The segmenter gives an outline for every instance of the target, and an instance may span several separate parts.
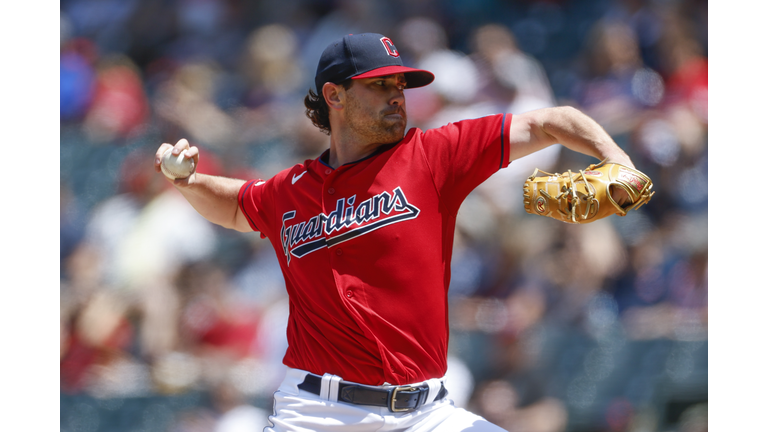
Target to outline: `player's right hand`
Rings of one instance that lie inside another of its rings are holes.
[[[185,158],[193,158],[193,173],[189,176],[185,178],[178,178],[174,180],[167,179],[177,186],[186,186],[194,180],[199,159],[199,152],[197,146],[190,146],[187,139],[182,138],[174,145],[167,143],[163,143],[157,150],[154,161],[154,168],[157,173],[162,173],[161,166],[162,155],[170,148],[172,148],[172,153],[175,157],[184,151]]]

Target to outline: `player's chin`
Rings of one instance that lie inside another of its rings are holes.
[[[407,117],[403,115],[399,114],[386,115],[383,121],[384,127],[387,131],[390,131],[394,133],[399,133],[401,137],[403,137],[407,122]]]
[[[385,133],[387,138],[382,141],[392,143],[402,140],[405,134],[405,124],[399,124],[385,129]]]

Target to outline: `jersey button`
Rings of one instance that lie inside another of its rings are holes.
[[[327,192],[332,195],[335,193],[335,189],[333,188],[329,188]]]
[[[331,174],[332,170],[330,169],[326,169],[325,172],[326,176],[327,175]]]
[[[349,289],[346,293],[346,297],[348,298],[352,298],[353,296],[353,292],[350,290]]]
[[[336,249],[336,252],[335,252],[337,256],[341,256],[343,253],[342,249]]]

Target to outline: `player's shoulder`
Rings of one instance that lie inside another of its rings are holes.
[[[319,159],[307,160],[301,163],[297,163],[278,172],[267,181],[275,190],[280,190],[287,186],[289,187],[297,185],[299,181],[305,177],[309,178],[313,176],[307,174],[324,168],[319,166],[320,162]]]
[[[477,114],[473,116],[468,114],[464,116],[458,116],[460,119],[432,126],[428,131],[459,127],[468,128],[483,128],[511,118],[513,116],[509,113],[493,113],[491,114]]]
[[[464,117],[464,119],[431,125],[423,131],[419,130],[419,136],[421,141],[428,143],[433,140],[438,141],[458,139],[461,136],[471,136],[482,133],[490,133],[508,128],[512,115],[508,113],[498,113],[472,117]]]
[[[288,177],[289,177],[293,174],[299,173],[307,170],[309,165],[310,161],[306,161],[302,163],[297,163],[291,166],[286,168],[279,172],[273,177],[282,179]]]
[[[291,181],[292,176],[300,174],[308,169],[308,165],[310,161],[306,161],[303,163],[297,163],[280,171],[273,176],[270,180],[275,183],[279,184],[285,182],[286,180]]]

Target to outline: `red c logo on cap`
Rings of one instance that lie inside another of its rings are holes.
[[[387,37],[384,37],[380,39],[380,40],[384,46],[387,51],[388,54],[393,57],[399,57],[399,53],[395,46],[391,40],[391,39]]]

